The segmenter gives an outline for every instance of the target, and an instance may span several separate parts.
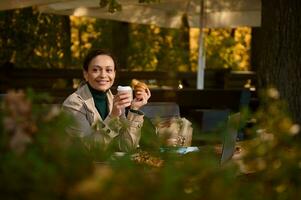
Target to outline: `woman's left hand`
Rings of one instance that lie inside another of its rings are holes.
[[[136,92],[138,93],[136,93],[134,98],[131,104],[131,109],[136,110],[140,109],[143,106],[147,104],[148,100],[151,96],[151,93],[149,89],[148,88],[144,90],[140,90]]]

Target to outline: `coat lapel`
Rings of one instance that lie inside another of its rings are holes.
[[[108,105],[109,112],[108,113],[110,114],[112,110],[113,106],[113,99],[114,97],[110,89],[107,93]]]
[[[89,89],[87,84],[86,84],[80,88],[77,93],[83,99],[85,108],[87,110],[88,116],[87,115],[89,122],[90,120],[90,124],[93,124],[99,120],[103,121],[102,120],[95,106],[95,104],[91,93]]]
[[[95,106],[94,100],[90,91],[87,84],[86,84],[80,88],[77,92],[78,94],[84,101],[86,109],[88,112],[90,116],[88,116],[90,123],[93,124],[98,121],[98,120],[103,121]],[[109,114],[111,113],[113,105],[113,95],[110,90],[107,93]]]

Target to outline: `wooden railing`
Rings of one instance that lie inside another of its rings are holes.
[[[140,72],[118,71],[115,82],[121,85],[127,85],[134,78],[143,80],[151,86],[152,96],[150,101],[159,102],[173,101],[178,103],[182,106],[188,105],[191,107],[194,105],[205,108],[229,107],[238,106],[237,101],[240,92],[245,89],[244,87],[246,83],[251,82],[251,84],[256,84],[255,72],[231,72],[227,70],[205,70],[205,90],[200,91],[196,90],[196,73],[188,72],[162,72],[158,71],[148,72]],[[0,94],[4,94],[11,89],[19,89],[32,88],[37,92],[48,92],[53,98],[53,103],[61,103],[70,94],[74,91],[77,85],[82,79],[82,69],[53,69],[7,68],[0,68]],[[183,86],[183,90],[178,90],[179,86]],[[111,89],[115,89],[116,85]]]
[[[3,93],[7,90],[13,88],[17,89],[22,88],[31,87],[38,90],[67,89],[71,90],[76,87],[76,85],[82,78],[82,69],[38,69],[18,68],[10,69],[0,68],[0,92]],[[167,72],[153,71],[149,72],[133,71],[118,71],[115,82],[122,85],[129,84],[132,78],[144,80],[148,85],[155,85],[159,88],[172,88],[176,89],[180,86],[184,88],[196,88],[196,72]],[[255,72],[233,72],[226,70],[205,70],[205,89],[242,89],[246,84],[251,83],[251,85],[256,85]]]

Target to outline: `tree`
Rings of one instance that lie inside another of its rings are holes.
[[[39,13],[35,8],[26,8],[24,9],[9,10],[0,12],[0,65],[8,62],[12,62],[18,67],[22,68],[29,67],[41,68],[62,67],[69,63],[61,61],[63,57],[65,61],[68,59],[68,53],[70,46],[70,37],[68,29],[70,29],[68,19],[56,15],[44,14]],[[62,31],[65,27],[68,31]]]
[[[260,48],[257,48],[257,55],[258,63],[257,70],[259,87],[264,87],[271,86],[276,87],[279,91],[280,97],[287,101],[289,110],[290,110],[292,117],[297,123],[301,124],[301,55],[300,57],[301,49],[301,39],[300,35],[301,27],[301,4],[300,0],[262,0],[262,26],[257,32],[256,38],[261,42]]]

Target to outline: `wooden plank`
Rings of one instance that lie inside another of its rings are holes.
[[[246,78],[255,78],[255,73],[233,73],[229,75],[227,82],[223,83],[220,79],[223,78],[227,71],[223,71],[207,70],[205,78],[205,90],[197,92],[195,91],[196,73],[190,72],[183,72],[173,73],[158,71],[147,72],[135,71],[137,72],[118,71],[113,89],[119,84],[129,84],[132,79],[134,78],[146,81],[148,83],[152,82],[158,86],[158,89],[152,89],[152,101],[159,101],[163,99],[165,101],[177,101],[182,102],[182,99],[191,99],[190,105],[193,105],[196,101],[201,102],[204,106],[207,101],[209,108],[212,104],[217,105],[216,101],[231,101],[231,94],[233,99],[237,99],[236,93],[231,93],[230,97],[224,100],[223,98],[224,93],[230,93],[220,89],[228,88],[226,89],[231,91],[231,88],[242,89]],[[20,89],[30,87],[38,91],[45,91],[53,93],[55,97],[57,94],[56,90],[65,89],[71,91],[73,90],[73,79],[77,79],[82,80],[82,69],[32,69],[24,68],[20,69],[18,68],[10,69],[0,68],[0,93],[4,93],[9,89],[13,88]],[[175,91],[180,83],[184,86],[184,90]],[[162,90],[161,86],[167,86],[174,90]],[[219,88],[219,93],[211,91]],[[68,93],[64,93],[65,97]],[[184,95],[188,95],[188,97],[184,97]]]

